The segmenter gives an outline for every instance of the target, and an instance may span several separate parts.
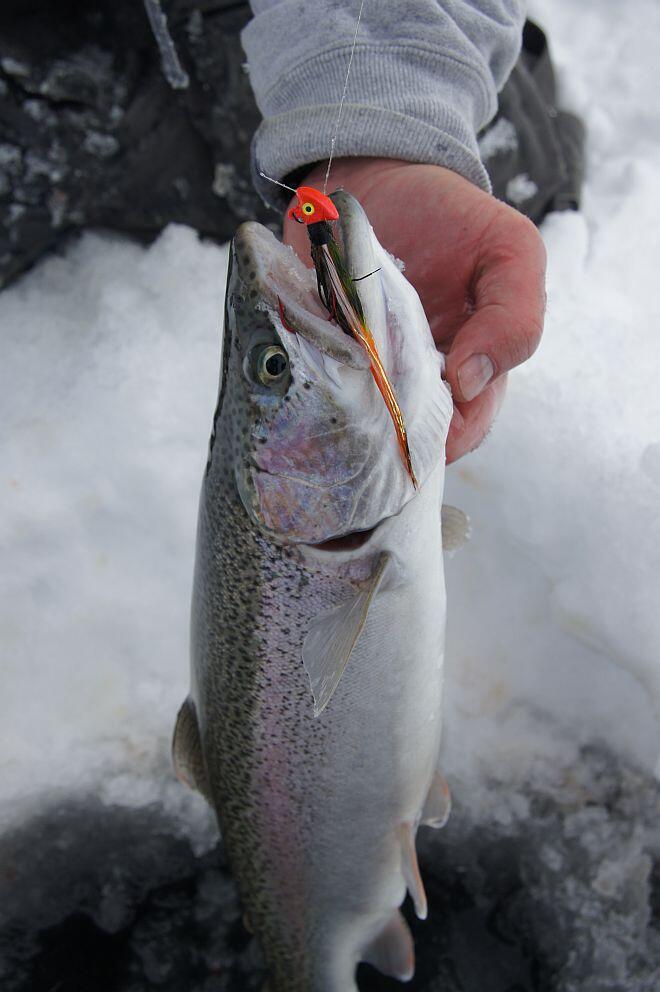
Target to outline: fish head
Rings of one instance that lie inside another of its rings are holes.
[[[403,464],[391,419],[371,374],[369,358],[360,345],[329,318],[319,299],[315,273],[263,226],[250,221],[239,228],[232,243],[226,300],[222,390],[216,430],[221,428],[224,447],[240,498],[251,520],[262,531],[285,543],[317,544],[358,531],[367,531],[399,511],[416,493]],[[363,302],[365,314],[406,420],[415,470],[420,486],[439,463],[444,463],[444,445],[452,411],[451,398],[420,301],[396,264],[379,245],[360,205],[345,192],[332,195],[340,214],[337,236]]]

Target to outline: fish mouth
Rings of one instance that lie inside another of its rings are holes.
[[[362,548],[370,539],[380,525],[379,523],[368,529],[357,531],[349,532],[334,538],[315,544],[308,546],[320,551],[333,553],[349,551],[354,551]]]
[[[236,272],[241,296],[248,299],[257,299],[256,309],[266,308],[273,315],[283,347],[288,350],[288,342],[300,339],[316,348],[321,354],[347,367],[360,370],[369,370],[369,359],[359,344],[328,321],[328,315],[321,305],[314,272],[303,264],[290,247],[284,245],[266,228],[255,222],[246,222],[240,226],[232,241],[232,263]]]
[[[366,335],[373,348],[342,327],[320,300],[318,274],[300,259],[290,247],[277,240],[272,232],[256,222],[249,221],[239,226],[232,243],[232,258],[238,277],[250,299],[258,297],[274,317],[285,350],[292,334],[342,365],[363,371],[373,369],[374,353],[386,362],[389,352],[397,347],[391,336],[379,264],[371,225],[359,201],[343,190],[337,190],[330,196],[340,212],[334,233],[341,250],[347,281],[354,281],[365,321]]]

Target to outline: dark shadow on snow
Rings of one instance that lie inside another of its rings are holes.
[[[592,992],[614,987],[620,992],[657,992],[660,945],[658,872],[645,849],[656,835],[660,814],[657,784],[602,752],[585,752],[578,783],[559,798],[534,790],[525,795],[526,813],[511,823],[472,827],[458,808],[445,831],[420,831],[420,861],[429,899],[429,918],[424,924],[412,919],[408,903],[404,908],[415,938],[418,964],[415,979],[404,987],[363,965],[359,972],[360,992],[381,992],[405,988],[413,992]],[[264,974],[259,951],[242,924],[240,910],[220,843],[209,853],[196,857],[188,840],[176,836],[163,810],[107,807],[91,796],[51,808],[0,841],[0,986],[4,992],[93,992],[261,992]]]

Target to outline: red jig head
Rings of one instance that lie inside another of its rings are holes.
[[[288,215],[299,223],[309,225],[325,221],[336,221],[339,216],[337,209],[329,197],[313,187],[301,186],[295,190],[300,204],[289,209]]]

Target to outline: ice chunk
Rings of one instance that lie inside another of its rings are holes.
[[[169,83],[173,89],[186,89],[189,85],[189,77],[181,65],[167,23],[167,18],[162,9],[160,0],[144,0],[146,10],[161,56],[163,71]]]

